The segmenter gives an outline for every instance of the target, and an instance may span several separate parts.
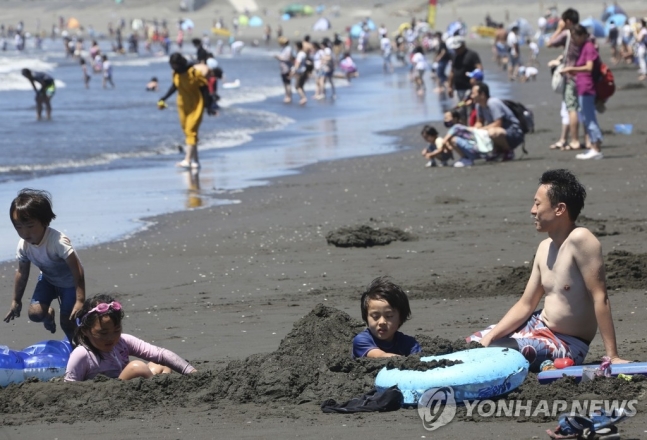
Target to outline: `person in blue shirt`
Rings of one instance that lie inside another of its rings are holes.
[[[371,282],[361,297],[361,308],[362,318],[368,328],[353,338],[352,358],[369,357],[380,357],[403,356],[418,353],[422,350],[415,338],[406,335],[397,330],[410,318],[411,312],[407,295],[399,286],[395,284],[387,277],[378,277]]]

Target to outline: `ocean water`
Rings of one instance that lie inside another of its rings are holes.
[[[316,101],[311,99],[305,107],[284,104],[277,62],[266,48],[246,48],[240,56],[222,55],[218,60],[225,73],[225,81],[240,80],[238,89],[220,89],[222,111],[218,117],[205,117],[201,126],[199,150],[202,167],[198,175],[176,169],[174,164],[182,158],[177,149],[184,142],[172,97],[167,110],[159,111],[155,104],[170,85],[171,73],[167,57],[161,55],[119,56],[107,52],[113,66],[114,89],[101,89],[101,74],[92,75],[89,89],[84,88],[80,66],[77,60],[65,58],[61,41],[48,41],[42,51],[30,50],[27,54],[0,53],[0,196],[0,201],[7,209],[18,190],[25,187],[45,189],[52,193],[57,218],[51,226],[65,232],[79,248],[120,238],[146,227],[146,217],[221,203],[237,203],[217,198],[219,194],[237,192],[253,186],[266,184],[270,178],[297,172],[300,167],[320,161],[392,152],[396,147],[392,139],[376,134],[381,131],[442,119],[442,107],[448,105],[431,92],[421,99],[415,95],[404,67],[389,75],[383,75],[380,56],[357,57],[360,77],[350,83],[337,79],[337,100]],[[56,79],[57,91],[53,101],[53,121],[35,121],[34,91],[19,72],[24,67],[48,72]],[[7,216],[0,224],[0,261],[13,259],[18,238]],[[160,92],[146,92],[144,86],[153,75],[160,79]],[[306,89],[311,97],[314,88],[311,80]]]

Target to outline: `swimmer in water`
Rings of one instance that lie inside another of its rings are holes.
[[[152,77],[150,81],[147,83],[146,87],[146,91],[157,91],[158,89],[158,81],[157,77]]]

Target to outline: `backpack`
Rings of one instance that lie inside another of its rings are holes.
[[[309,73],[313,71],[314,69],[314,63],[312,59],[308,54],[304,61],[305,71],[305,72]]]
[[[614,76],[612,72],[605,63],[602,62],[600,65],[600,69],[598,78],[595,84],[596,94],[596,101],[605,102],[615,93],[616,86],[615,85]]]
[[[520,126],[524,134],[534,133],[534,116],[532,112],[519,102],[508,100],[503,100],[503,103],[511,110],[515,117],[519,120]]]

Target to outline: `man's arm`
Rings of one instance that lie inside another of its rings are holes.
[[[535,310],[541,299],[544,294],[544,290],[541,281],[541,276],[539,267],[538,258],[535,258],[532,272],[526,287],[522,296],[488,334],[483,337],[480,342],[482,346],[487,346],[492,342],[507,336],[521,326],[530,316]]]
[[[573,253],[575,261],[581,273],[587,290],[592,296],[596,318],[607,356],[611,357],[612,363],[623,363],[630,362],[619,358],[617,351],[616,338],[610,303],[607,293],[605,271],[600,242],[596,239],[590,231],[580,228],[574,236],[574,243],[577,251]]]
[[[449,98],[453,97],[453,93],[454,87],[453,89],[454,81],[454,71],[453,66],[448,76],[448,83],[447,94]]]
[[[72,252],[65,260],[75,280],[76,294],[76,301],[69,319],[74,320],[76,314],[83,306],[85,299],[85,287],[84,270],[82,265],[75,252]]]
[[[19,317],[22,307],[22,299],[29,276],[31,263],[29,261],[25,262],[19,261],[14,281],[14,291],[11,309],[4,319],[5,322],[9,322],[15,318]]]
[[[562,43],[563,38],[561,35],[565,28],[565,23],[561,18],[560,20],[557,27],[555,31],[551,36],[547,43],[547,47],[556,47],[561,45]]]

